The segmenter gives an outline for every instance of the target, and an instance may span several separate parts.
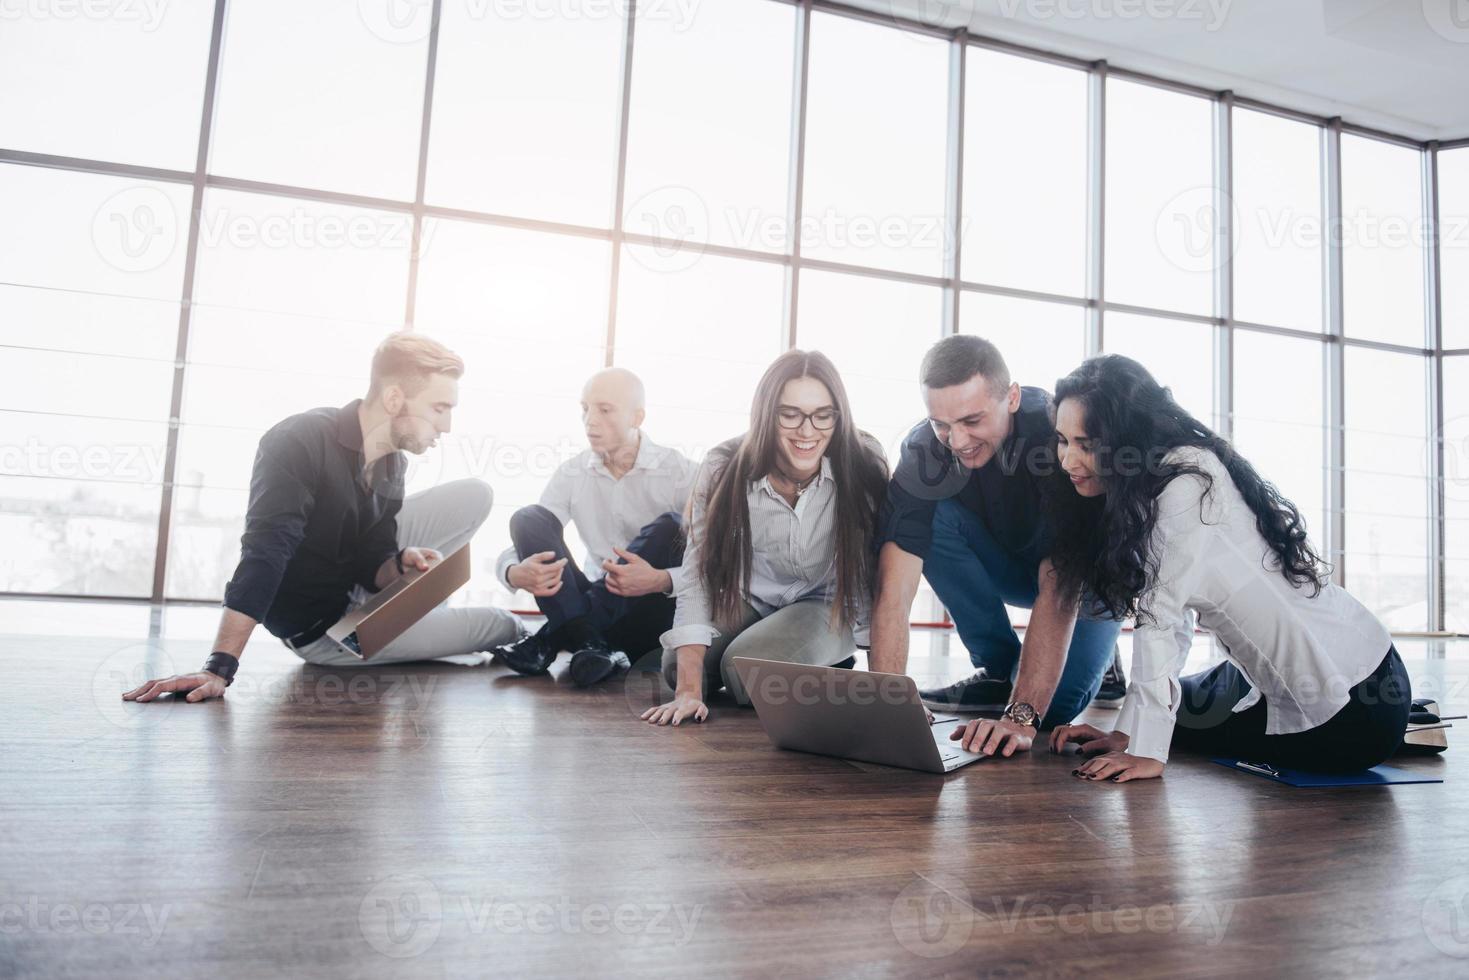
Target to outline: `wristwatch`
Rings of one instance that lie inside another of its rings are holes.
[[[1012,701],[1006,707],[1001,718],[1038,730],[1038,714],[1034,706],[1027,702],[1021,701]]]

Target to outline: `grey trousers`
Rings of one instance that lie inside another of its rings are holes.
[[[725,686],[741,706],[749,704],[748,696],[733,667],[732,658],[742,657],[825,666],[837,664],[851,655],[856,648],[851,629],[832,630],[830,623],[831,603],[822,599],[803,599],[763,617],[746,602],[743,620],[738,629],[721,632],[707,648],[703,662],[705,698]],[[677,688],[677,651],[664,649],[662,663],[663,678],[670,687]]]
[[[519,619],[507,611],[492,607],[449,607],[441,604],[368,661],[364,661],[325,636],[293,651],[308,663],[330,666],[359,666],[425,660],[486,651],[498,645],[512,642],[525,633]],[[400,547],[429,547],[446,556],[470,540],[488,516],[494,496],[489,484],[476,479],[464,479],[446,483],[406,498],[397,517],[397,541]],[[350,609],[364,601],[371,594],[360,588],[354,590]]]

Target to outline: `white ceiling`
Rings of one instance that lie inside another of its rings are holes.
[[[1469,138],[1469,0],[844,0],[850,5],[886,15],[898,14],[951,28],[967,25],[973,33],[1085,59],[1104,59],[1116,66],[1236,94],[1419,139]]]

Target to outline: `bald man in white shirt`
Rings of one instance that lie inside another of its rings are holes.
[[[679,451],[653,443],[644,433],[645,391],[640,378],[623,368],[607,368],[593,375],[582,390],[581,411],[589,448],[557,469],[537,503],[517,511],[509,521],[513,545],[500,556],[496,570],[507,588],[529,590],[548,621],[533,636],[495,650],[502,660],[520,673],[545,673],[560,651],[571,652],[570,674],[577,686],[593,685],[648,651],[659,648],[659,636],[671,626],[682,573],[682,518],[697,466]],[[588,551],[581,566],[570,556],[563,536],[566,522],[573,522]]]

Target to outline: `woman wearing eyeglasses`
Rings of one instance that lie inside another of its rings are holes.
[[[678,595],[673,627],[662,636],[664,677],[675,692],[673,700],[644,712],[642,719],[659,726],[706,719],[708,695],[725,686],[741,705],[749,702],[731,663],[735,656],[830,666],[850,658],[859,640],[864,643],[874,568],[872,532],[889,473],[879,443],[854,425],[846,391],[832,362],[822,353],[791,350],[774,360],[758,384],[752,405],[749,431],[712,449],[700,469],[692,495],[683,563],[687,585]]]
[[[1161,776],[1171,746],[1259,763],[1313,771],[1352,771],[1380,764],[1400,746],[1412,703],[1408,677],[1386,629],[1360,602],[1325,578],[1298,509],[1224,440],[1186,412],[1140,363],[1115,354],[1091,358],[1055,386],[1059,484],[1050,501],[1057,513],[1052,561],[1064,583],[1086,588],[1111,616],[1136,615],[1132,680],[1113,733],[1080,724],[1056,728],[1050,741],[1054,752],[1074,742],[1089,759],[1074,771],[1084,779],[1121,781]],[[1227,660],[1202,674],[1180,676],[1191,647],[1195,619],[1214,634]]]

